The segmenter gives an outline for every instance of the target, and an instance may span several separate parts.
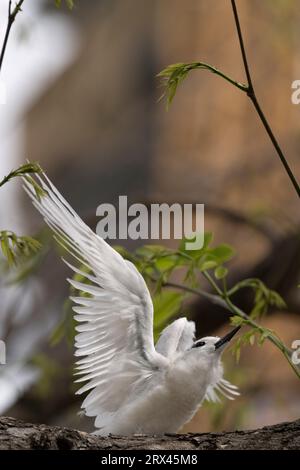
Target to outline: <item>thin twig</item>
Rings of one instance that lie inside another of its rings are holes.
[[[253,88],[251,76],[248,63],[244,45],[242,33],[241,29],[237,10],[235,2],[235,0],[231,0],[233,12],[237,30],[243,61],[246,75],[248,84],[248,92],[253,91]]]
[[[3,43],[0,56],[0,72],[2,67],[5,54],[10,33],[13,24],[18,13],[21,9],[22,5],[24,2],[24,0],[19,0],[14,9],[12,11],[12,1],[10,0],[8,6],[8,19],[5,34]]]
[[[291,351],[271,330],[267,330],[266,338],[275,346],[281,351],[286,358],[289,364],[297,376],[300,379],[300,369],[293,362],[291,358]],[[248,315],[235,305],[232,302],[226,294],[223,297],[223,298],[227,305],[227,310],[236,315],[244,319],[244,322],[248,325],[256,329],[261,333],[265,333],[266,329],[257,323]]]
[[[235,22],[240,46],[241,51],[246,75],[248,84],[247,94],[252,102],[259,116],[270,139],[285,169],[299,197],[300,197],[300,187],[295,176],[294,175],[272,130],[266,118],[256,97],[255,91],[253,85],[250,72],[246,53],[244,44],[243,37],[240,25],[238,13],[236,5],[235,0],[231,0],[231,3]]]
[[[218,295],[215,295],[207,292],[201,289],[198,289],[190,287],[180,284],[168,281],[161,284],[165,287],[170,287],[188,292],[189,293],[194,294],[207,299],[213,303],[221,307],[226,308],[226,304],[224,300]]]

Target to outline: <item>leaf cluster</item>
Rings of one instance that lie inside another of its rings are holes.
[[[18,262],[24,261],[25,258],[30,256],[38,251],[41,247],[40,242],[28,236],[19,236],[11,231],[3,230],[0,233],[0,247],[3,255],[9,266],[16,266]],[[24,177],[31,182],[34,182],[34,187],[38,186],[30,175],[34,174],[38,174],[42,171],[40,166],[36,163],[27,162],[11,172],[0,181],[0,188],[6,184],[11,180],[17,177]]]
[[[74,7],[74,0],[64,0],[65,1],[61,0],[55,0],[55,5],[58,9],[59,8],[63,5],[62,4],[65,2],[65,3],[69,10],[72,10]]]

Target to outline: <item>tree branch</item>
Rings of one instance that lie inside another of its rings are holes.
[[[181,434],[159,436],[151,436],[137,435],[130,437],[113,436],[105,437],[96,436],[83,432],[64,428],[48,426],[41,424],[31,424],[22,422],[13,418],[2,417],[0,421],[0,450],[37,450],[41,449],[72,450],[78,449],[87,450],[135,450],[139,449],[148,450],[213,450],[264,449],[300,449],[300,420],[289,423],[283,423],[255,430],[239,431],[219,433]]]

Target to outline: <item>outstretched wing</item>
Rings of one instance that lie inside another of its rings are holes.
[[[153,339],[153,306],[149,291],[143,278],[132,263],[127,261],[84,223],[65,200],[44,173],[38,180],[45,194],[39,198],[33,185],[25,179],[25,189],[32,200],[34,205],[51,228],[60,242],[84,268],[79,269],[66,262],[74,272],[83,276],[90,284],[68,280],[82,294],[71,299],[77,304],[73,309],[76,314],[75,319],[80,323],[76,328],[78,333],[75,339],[76,350],[75,355],[82,358],[77,363],[78,374],[83,376],[77,382],[87,382],[77,393],[91,391],[85,399],[82,406],[88,416],[98,416],[95,426],[102,427],[111,420],[113,416],[128,397],[137,383],[141,386],[141,381],[146,380],[165,363],[166,359],[155,350]]]

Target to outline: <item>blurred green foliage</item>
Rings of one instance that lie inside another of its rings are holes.
[[[74,1],[72,0],[55,0],[55,5],[58,9],[59,8],[61,7],[64,2],[70,10],[72,10],[74,6]]]
[[[9,266],[13,266],[22,261],[27,257],[36,253],[41,247],[40,242],[28,236],[19,236],[11,231],[5,230],[0,230],[0,245],[2,253]],[[29,162],[22,165],[15,170],[12,171],[0,181],[0,187],[2,187],[14,178],[21,177],[30,178],[34,181],[30,175],[33,174],[37,174],[41,172],[40,166],[36,163],[31,163]]]

